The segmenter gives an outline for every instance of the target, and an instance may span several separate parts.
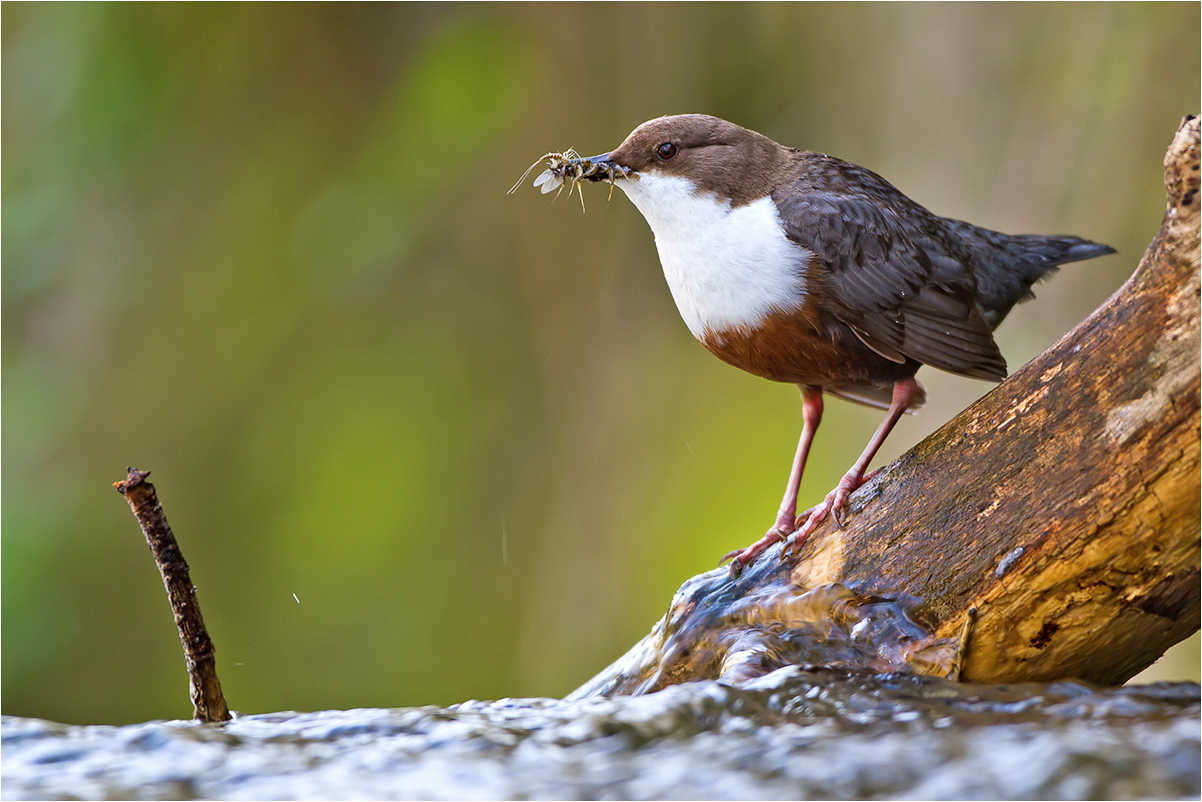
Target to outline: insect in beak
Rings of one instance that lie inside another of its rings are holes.
[[[618,178],[627,178],[632,173],[629,169],[612,161],[608,153],[593,157],[582,157],[570,148],[567,152],[545,154],[525,171],[508,193],[512,194],[538,164],[545,162],[550,166],[534,180],[534,186],[540,188],[541,193],[545,194],[558,189],[557,199],[564,185],[568,184],[569,196],[574,191],[579,193],[583,210],[584,206],[583,193],[579,183],[585,180],[594,181],[607,180],[610,184],[609,198],[612,198],[613,188]]]

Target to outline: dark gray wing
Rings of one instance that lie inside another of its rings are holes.
[[[807,279],[819,276],[836,317],[851,328],[864,343],[890,360],[901,362],[907,357],[949,372],[995,381],[1006,377],[1006,364],[975,301],[975,281],[964,254],[955,254],[956,243],[939,230],[939,219],[867,170],[840,161],[837,190],[797,186],[775,197],[788,238],[811,251],[826,269],[807,271]]]

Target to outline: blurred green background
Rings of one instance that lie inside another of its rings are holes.
[[[642,121],[665,113],[712,112],[791,145],[830,153],[872,168],[931,210],[1011,232],[1073,233],[1113,244],[1121,254],[1068,268],[1008,320],[998,336],[1012,369],[1031,358],[1098,306],[1130,273],[1164,213],[1161,159],[1182,115],[1199,111],[1198,4],[871,5],[3,4],[3,39],[3,712],[74,722],[122,722],[190,716],[182,656],[159,578],[129,508],[111,486],[129,465],[150,470],[197,583],[228,701],[242,712],[455,703],[470,698],[565,694],[645,635],[682,581],[763,534],[777,507],[801,422],[797,391],[729,369],[690,340],[665,287],[648,227],[622,194],[586,187],[587,215],[576,201],[505,190],[544,151],[605,152]],[[822,498],[868,439],[880,413],[832,401],[803,488],[803,506]],[[924,369],[932,403],[893,434],[877,463],[897,456],[991,387]],[[1167,679],[1198,677],[1197,639],[1157,666]]]

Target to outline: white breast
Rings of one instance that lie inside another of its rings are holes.
[[[813,254],[785,238],[776,206],[769,196],[732,210],[730,201],[721,202],[711,193],[696,192],[693,183],[684,178],[642,173],[638,180],[625,180],[618,183],[648,222],[654,234],[665,277],[681,315],[695,337],[739,327],[754,328],[772,312],[796,310],[801,304],[806,290],[804,271]]]

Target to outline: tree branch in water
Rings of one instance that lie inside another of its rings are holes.
[[[206,722],[227,721],[231,718],[215,669],[215,649],[205,627],[187,564],[171,530],[152,484],[145,479],[150,474],[130,468],[126,480],[114,483],[114,487],[125,497],[140,524],[163,580],[184,650],[190,682],[190,694],[194,707],[194,719]]]

